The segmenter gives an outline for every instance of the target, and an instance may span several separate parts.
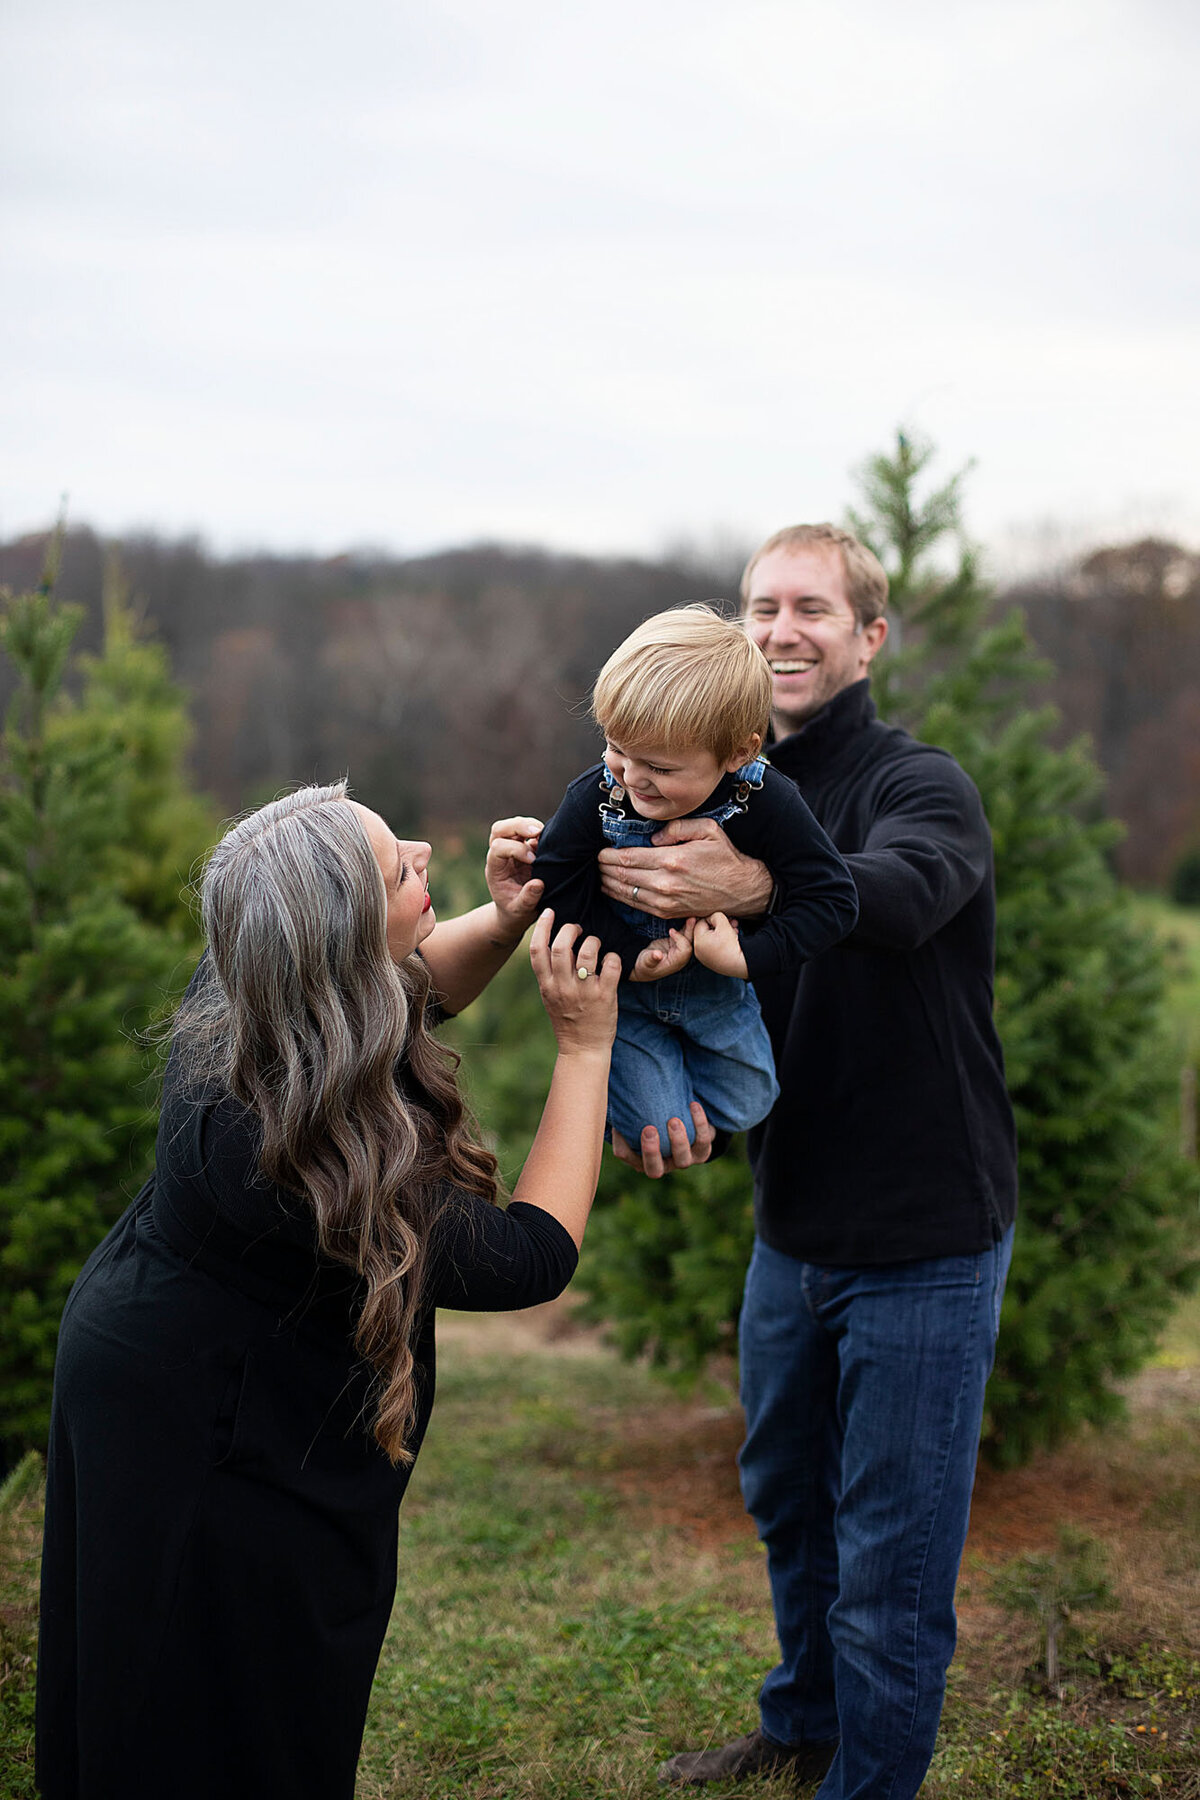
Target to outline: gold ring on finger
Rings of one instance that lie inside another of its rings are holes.
[[[579,980],[586,980],[590,973],[589,969],[584,966],[578,966],[576,972]]]

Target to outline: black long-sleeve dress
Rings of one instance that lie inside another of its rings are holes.
[[[228,1097],[202,1104],[188,1097],[169,1067],[153,1178],[83,1268],[64,1312],[58,1351],[48,1469],[39,1662],[37,1774],[44,1800],[268,1800],[351,1800],[369,1692],[395,1591],[398,1511],[409,1471],[392,1466],[371,1437],[370,1373],[351,1345],[363,1289],[353,1272],[320,1256],[310,1213],[258,1174],[256,1121]],[[514,1202],[506,1212],[454,1191],[431,1241],[416,1356],[421,1404],[413,1448],[425,1432],[434,1391],[434,1306],[507,1311],[553,1298],[569,1281],[578,1256],[568,1232],[543,1209]]]

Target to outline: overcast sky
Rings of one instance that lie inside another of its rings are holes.
[[[72,516],[106,530],[200,531],[216,548],[421,550],[486,537],[592,551],[656,551],[673,538],[757,537],[787,521],[838,515],[853,496],[850,470],[904,423],[936,438],[947,470],[974,456],[969,525],[1004,560],[1039,554],[1038,546],[1160,530],[1200,545],[1200,6],[1187,0],[608,0],[594,8],[537,0],[203,0],[4,0],[0,535],[46,523],[66,490]]]

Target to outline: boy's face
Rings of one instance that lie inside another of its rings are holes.
[[[742,754],[722,764],[711,751],[694,747],[681,752],[650,745],[636,745],[624,748],[607,741],[604,759],[617,782],[623,787],[636,811],[645,818],[666,821],[684,816],[707,800],[725,773],[739,767],[750,758]]]

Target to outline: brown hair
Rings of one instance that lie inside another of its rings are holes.
[[[377,1370],[375,1437],[393,1463],[413,1460],[406,1443],[418,1406],[411,1341],[420,1310],[424,1259],[431,1228],[446,1204],[449,1183],[493,1202],[497,1193],[497,1160],[477,1142],[455,1080],[458,1057],[431,1037],[424,1022],[431,977],[416,954],[397,965],[387,950],[385,881],[345,782],[299,790],[240,820],[218,843],[203,874],[201,903],[213,974],[193,989],[176,1019],[175,1035],[193,1077],[229,1092],[256,1115],[262,1126],[261,1168],[267,1178],[309,1201],[323,1252],[363,1276],[367,1292],[356,1326],[355,1347]]]
[[[772,681],[769,666],[739,620],[728,620],[707,603],[696,603],[653,615],[636,628],[612,654],[599,674],[592,697],[592,713],[603,731],[626,750],[645,745],[677,750],[694,747],[707,749],[723,764],[756,735],[762,744],[771,709]]]
[[[760,558],[776,550],[791,550],[817,546],[833,547],[840,552],[848,597],[860,629],[884,614],[888,598],[888,576],[874,553],[848,532],[830,523],[786,527],[770,536],[752,556],[743,573],[740,590],[743,607],[751,600],[752,574]]]

